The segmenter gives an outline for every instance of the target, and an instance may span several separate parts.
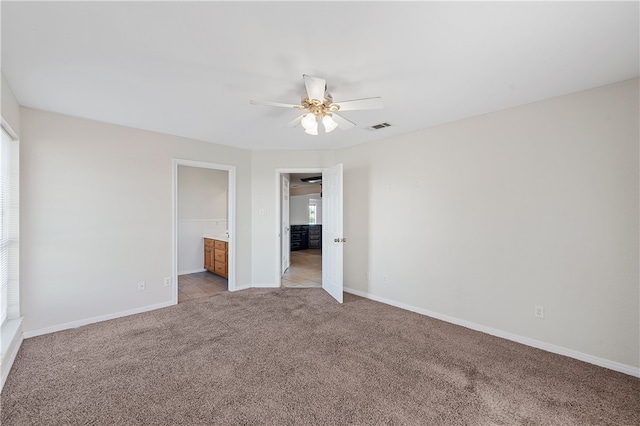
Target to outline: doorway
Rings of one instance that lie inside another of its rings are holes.
[[[235,166],[175,159],[173,163],[173,280],[173,304],[223,291],[235,291]],[[211,253],[215,244],[216,255],[224,247],[223,256],[220,260],[224,262],[224,269],[221,273],[219,266],[206,268],[208,243],[211,247]]]
[[[320,205],[322,190],[322,169],[281,169],[276,171],[276,176],[278,183],[278,205],[279,209],[278,234],[279,247],[278,276],[276,281],[280,287],[296,288],[315,287],[322,287],[322,239],[321,235],[322,217],[315,215],[310,219],[310,200],[315,198]],[[309,232],[311,227],[313,235],[310,247]],[[307,180],[318,176],[320,180]]]
[[[322,174],[317,172],[310,172],[306,173],[290,173],[282,175],[282,209],[281,213],[283,225],[282,230],[282,269],[281,286],[291,288],[303,288],[322,287]]]
[[[330,168],[296,169],[276,169],[276,232],[278,236],[276,248],[276,284],[281,287],[321,287],[341,304],[343,299],[343,244],[346,240],[343,235],[342,207],[343,203],[342,178],[342,163]],[[290,207],[300,203],[303,208]],[[288,186],[292,191],[287,195],[286,190]],[[307,188],[316,184],[315,190]],[[299,191],[293,187],[304,187]],[[296,200],[296,195],[304,196]],[[326,186],[320,185],[326,180]],[[298,185],[302,181],[306,185]],[[286,209],[288,203],[290,208]]]

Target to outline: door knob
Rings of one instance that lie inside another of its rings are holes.
[[[335,238],[334,241],[334,242],[339,243],[340,241],[340,239],[339,238]]]
[[[343,243],[347,241],[346,238],[342,238],[341,241],[342,243],[343,241]]]

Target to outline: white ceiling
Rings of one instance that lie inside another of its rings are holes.
[[[21,105],[128,126],[250,149],[336,149],[639,76],[639,2],[470,2],[108,2],[1,2],[2,70]],[[325,78],[335,101],[382,95],[385,106],[383,110],[343,112],[343,116],[357,123],[354,129],[311,137],[300,128],[285,128],[285,124],[297,116],[295,110],[249,105],[250,99],[297,103],[304,90],[302,74]],[[384,121],[393,127],[373,132],[364,128]]]

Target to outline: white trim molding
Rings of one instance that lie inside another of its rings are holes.
[[[249,289],[251,288],[251,286],[247,284],[243,285],[236,285],[236,286],[234,290],[228,290],[231,291],[239,291]]]
[[[180,271],[176,274],[179,276],[191,274],[195,273],[199,273],[207,271],[207,270],[203,268],[198,268],[200,269],[195,269],[183,271]]]
[[[1,372],[0,377],[0,392],[1,392],[7,379],[23,340],[24,339],[22,329],[22,318],[16,319],[8,319],[1,327],[1,347],[0,368]]]
[[[132,315],[172,306],[176,304],[171,301],[156,304],[133,309],[84,319],[60,324],[30,331],[24,332],[24,339],[61,331],[76,328],[95,323]]]
[[[255,284],[251,284],[251,288],[279,288],[280,286],[279,284],[273,283],[253,283]]]
[[[441,314],[435,312],[392,300],[369,293],[345,287],[344,288],[345,292],[396,307],[420,314],[460,326],[519,343],[549,352],[565,356],[629,375],[640,378],[640,369],[632,366],[601,358],[570,349],[514,334],[450,316]]]

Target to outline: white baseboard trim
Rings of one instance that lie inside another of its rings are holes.
[[[198,273],[207,271],[207,269],[203,268],[198,268],[200,269],[196,269],[181,271],[179,271],[177,275],[179,276],[184,275],[195,273]]]
[[[169,301],[156,304],[119,312],[89,318],[70,322],[34,330],[24,332],[24,338],[29,338],[52,333],[69,329],[77,328],[86,325],[99,322],[136,314],[150,311],[175,305],[174,301]]]
[[[344,291],[348,293],[393,306],[467,328],[543,350],[572,358],[632,376],[640,378],[640,369],[632,366],[601,358],[570,349],[514,334],[446,315],[441,314],[389,299],[365,292],[345,287]]]
[[[251,287],[251,285],[247,284],[239,286],[237,285],[236,284],[235,289],[229,291],[234,291],[232,292],[243,290],[250,289]]]
[[[0,378],[0,392],[1,392],[7,379],[23,340],[24,339],[22,329],[22,318],[18,318],[20,319],[8,320],[2,325],[2,342],[0,366],[1,371]]]
[[[281,287],[274,283],[255,283],[250,285],[253,288],[277,288]]]

